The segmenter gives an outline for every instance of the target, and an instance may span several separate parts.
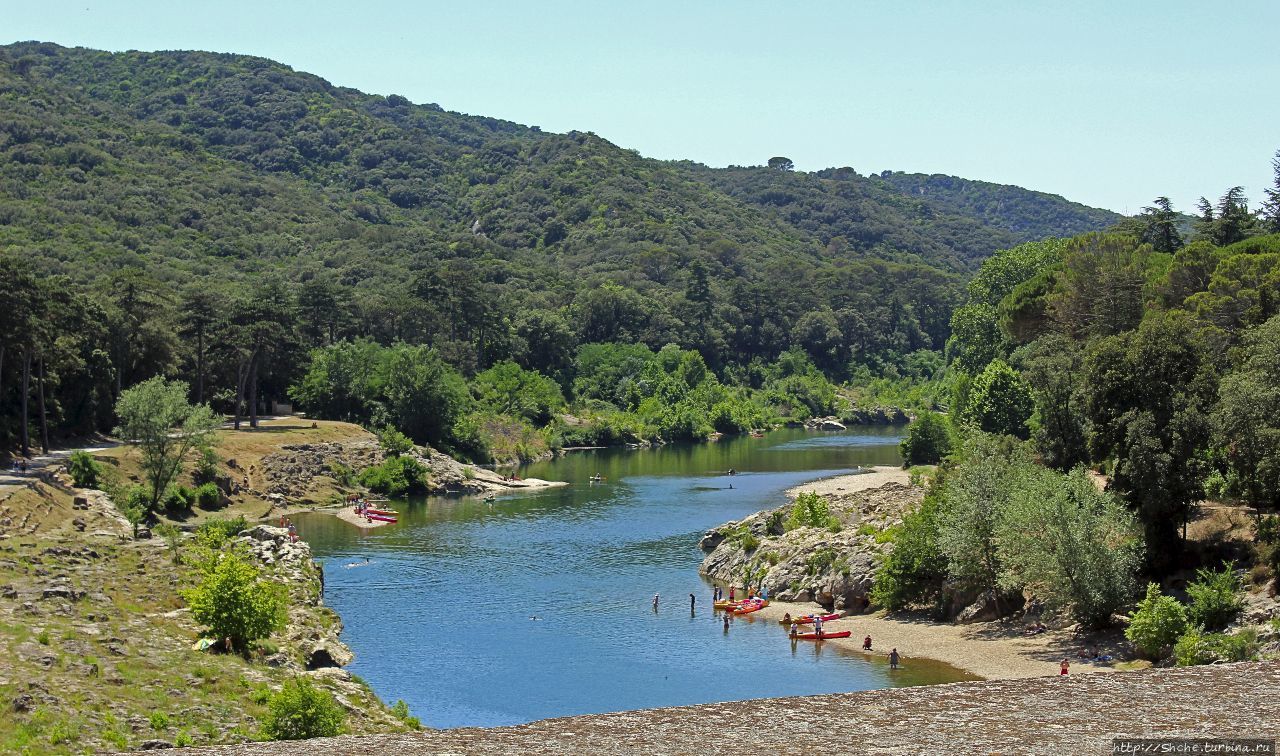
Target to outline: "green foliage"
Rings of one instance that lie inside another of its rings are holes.
[[[285,620],[286,594],[284,586],[261,579],[257,568],[235,553],[223,553],[218,555],[208,571],[197,586],[184,592],[194,619],[218,638],[230,637],[235,646],[243,649],[251,642],[268,637],[271,633],[284,627]]]
[[[1245,335],[1238,367],[1222,379],[1219,392],[1220,401],[1212,416],[1216,438],[1224,450],[1232,473],[1229,491],[1258,506],[1280,506],[1280,314]]]
[[[471,388],[479,406],[491,413],[512,416],[540,426],[550,421],[556,411],[564,407],[564,400],[559,387],[554,381],[536,371],[523,369],[514,362],[509,360],[501,362],[475,376]]]
[[[838,528],[840,524],[839,519],[830,513],[829,504],[825,498],[814,492],[801,492],[797,497],[784,524],[785,531],[790,531],[802,527],[809,527],[829,529]]]
[[[1204,632],[1200,627],[1189,627],[1177,641],[1173,649],[1173,655],[1178,666],[1187,666],[1246,661],[1256,659],[1259,646],[1257,635],[1252,629],[1245,629],[1233,635]]]
[[[47,628],[41,630],[36,637],[37,642],[42,645],[48,646],[52,640]]]
[[[196,540],[197,544],[215,551],[221,549],[224,544],[245,530],[247,526],[247,521],[242,515],[235,518],[211,518],[200,524],[195,531]]]
[[[1186,610],[1176,599],[1162,595],[1156,583],[1149,583],[1145,597],[1138,605],[1125,632],[1125,636],[1134,643],[1139,652],[1148,658],[1158,660],[1166,656],[1173,645],[1189,628]]]
[[[1028,423],[1036,406],[1031,389],[1014,369],[1002,360],[997,359],[990,362],[974,380],[964,412],[963,419],[975,423],[977,427],[985,432],[1013,436],[1023,439],[1029,438]]]
[[[222,461],[212,448],[206,448],[201,450],[193,472],[193,480],[199,486],[216,482],[219,467]]]
[[[894,548],[877,569],[870,599],[878,606],[892,610],[901,609],[916,601],[926,601],[935,597],[947,570],[946,559],[940,548],[938,540],[938,512],[941,502],[940,487],[936,482],[919,508],[906,515],[894,539]]]
[[[152,711],[148,718],[151,728],[157,731],[162,731],[168,728],[169,724],[169,718],[166,712],[158,711]]]
[[[331,694],[317,687],[305,677],[296,677],[285,682],[281,690],[270,698],[267,704],[268,710],[263,720],[262,731],[267,740],[298,740],[323,737],[333,737],[341,733],[345,716],[343,711]]]
[[[177,514],[189,511],[196,500],[196,492],[188,486],[178,484],[174,484],[167,487],[161,503],[164,509],[171,514]]]
[[[1233,570],[1226,566],[1217,571],[1202,568],[1197,571],[1197,579],[1188,584],[1186,589],[1190,602],[1187,613],[1191,623],[1211,631],[1221,630],[1235,620],[1244,605],[1241,593],[1241,581]]]
[[[151,490],[146,510],[149,514],[159,506],[162,496],[179,475],[189,451],[205,449],[211,441],[212,434],[222,423],[207,405],[192,406],[187,402],[187,384],[157,376],[123,391],[116,403],[116,414],[121,419],[115,434],[138,445],[142,458],[142,469]]]
[[[1110,625],[1112,616],[1132,599],[1136,586],[1135,577],[1142,560],[1142,544],[1134,516],[1110,495],[1097,490],[1085,469],[1080,467],[1065,477],[1044,468],[1019,465],[1011,485],[1015,489],[999,525],[999,548],[1005,571],[1001,582],[1008,587],[1028,587],[1051,606],[1068,606],[1074,618],[1086,627],[1095,628]]]
[[[923,412],[908,426],[907,433],[900,444],[900,448],[905,467],[936,464],[950,454],[954,443],[950,426],[945,417],[937,413]]]
[[[813,551],[805,560],[806,570],[806,574],[813,576],[821,575],[837,562],[837,555],[835,550],[830,547],[823,547]]]
[[[161,523],[152,530],[154,534],[160,536],[166,543],[170,551],[174,564],[178,564],[180,560],[179,548],[182,532],[179,528],[171,523]]]
[[[411,715],[408,705],[402,699],[398,699],[391,708],[391,714],[414,730],[421,729],[421,721],[415,716]]]
[[[398,457],[413,450],[413,442],[404,434],[389,425],[378,431],[379,445],[386,454],[391,457]]]
[[[213,509],[218,507],[221,503],[222,499],[222,495],[220,490],[216,484],[212,482],[206,482],[199,485],[193,492],[193,500],[196,505],[203,509]]]
[[[758,537],[744,524],[739,524],[731,528],[723,528],[719,531],[726,541],[737,546],[746,552],[751,552],[758,548],[760,541]]]
[[[396,497],[411,493],[419,493],[425,491],[430,479],[429,470],[415,459],[411,457],[389,457],[381,464],[367,468],[359,474],[358,480],[361,485],[374,492]]]
[[[144,486],[130,486],[119,490],[112,496],[117,508],[132,527],[133,535],[136,540],[140,524],[147,518],[149,510],[150,493]]]
[[[67,468],[75,487],[82,488],[97,488],[100,471],[100,466],[92,456],[86,452],[77,450],[71,453],[68,459]]]

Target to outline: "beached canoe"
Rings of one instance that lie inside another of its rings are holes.
[[[767,606],[769,602],[764,600],[746,602],[738,607],[731,610],[735,615],[749,614],[760,610]]]
[[[828,632],[823,631],[820,635],[816,633],[801,633],[791,637],[796,639],[813,640],[822,640],[836,638],[846,638],[851,635],[851,631]]]
[[[366,512],[372,515],[394,516],[400,514],[396,510],[368,508]]]
[[[391,523],[399,522],[395,516],[367,513],[367,514],[368,519],[373,520]]]
[[[814,615],[806,615],[798,617],[792,617],[789,621],[785,619],[779,619],[779,623],[785,626],[792,623],[799,624],[812,624],[814,621]],[[843,616],[837,613],[822,615],[822,620],[825,622],[834,621],[839,619]]]

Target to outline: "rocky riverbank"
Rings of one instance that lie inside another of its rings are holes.
[[[708,532],[699,543],[706,554],[700,570],[708,576],[727,585],[763,587],[771,598],[786,601],[815,602],[837,610],[861,611],[867,607],[878,558],[891,547],[884,533],[900,523],[903,515],[922,501],[925,489],[911,484],[904,470],[880,466],[859,474],[841,476],[791,490],[792,497],[805,490],[822,490],[839,528],[802,527],[787,531],[783,528],[792,506],[790,502],[775,509],[763,511]]]

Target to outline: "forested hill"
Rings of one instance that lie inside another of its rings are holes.
[[[384,98],[342,88],[267,60],[243,56],[182,52],[115,54],[26,42],[0,48],[0,59],[7,62],[5,132],[8,157],[27,166],[57,165],[82,186],[94,171],[131,179],[135,167],[161,183],[185,172],[178,183],[197,193],[182,206],[115,220],[117,226],[161,224],[210,227],[205,211],[221,212],[207,188],[233,176],[237,185],[271,185],[267,193],[308,194],[284,199],[314,231],[349,238],[380,225],[392,256],[407,229],[418,251],[453,234],[479,235],[511,253],[539,248],[574,270],[661,279],[673,261],[662,258],[719,241],[746,247],[741,265],[756,266],[792,254],[831,259],[864,252],[883,259],[912,259],[948,269],[968,269],[990,252],[1028,239],[1093,230],[1115,223],[1119,216],[1026,190],[965,181],[967,201],[957,201],[954,193],[908,191],[891,180],[860,178],[848,168],[811,175],[761,168],[711,170],[690,164],[649,161],[589,134],[554,135],[500,120],[451,113],[394,95]],[[225,230],[216,243],[176,240],[194,256],[257,257],[281,245],[280,239],[227,238]],[[137,230],[132,245],[99,238],[101,256],[129,258],[119,247],[153,247]],[[53,181],[30,188],[50,200],[65,199],[66,188]],[[309,240],[307,256],[325,258],[324,239]],[[157,172],[157,160],[175,170]],[[197,164],[204,177],[189,174]]]
[[[467,377],[507,360],[556,378],[570,394],[581,346],[611,342],[697,350],[711,369],[737,383],[759,384],[762,366],[797,350],[826,375],[842,380],[863,367],[903,364],[914,352],[942,350],[967,276],[984,257],[1023,238],[1108,225],[1113,216],[1042,195],[995,210],[898,190],[880,178],[854,178],[851,168],[809,175],[789,170],[788,160],[757,168],[711,169],[691,163],[651,160],[585,132],[561,134],[338,87],[264,58],[199,52],[111,53],[32,42],[0,47],[0,266],[13,281],[44,282],[38,293],[0,290],[0,297],[27,297],[56,309],[0,312],[0,353],[36,355],[38,338],[59,348],[49,360],[59,427],[76,431],[110,422],[107,397],[158,372],[211,383],[218,408],[230,407],[237,361],[203,362],[206,328],[216,351],[266,343],[267,323],[282,354],[270,358],[250,349],[264,397],[281,398],[300,376],[309,349],[357,339],[428,346]],[[17,406],[18,367],[12,359],[0,365],[0,404]],[[93,385],[94,399],[61,391]]]

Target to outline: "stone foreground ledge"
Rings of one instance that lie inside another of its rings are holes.
[[[221,756],[240,754],[503,754],[701,754],[732,753],[806,754],[835,751],[876,754],[923,753],[1110,754],[1112,737],[1278,737],[1280,723],[1280,661],[1215,666],[962,683],[796,698],[782,698],[550,719],[518,726],[241,745],[183,751]]]

